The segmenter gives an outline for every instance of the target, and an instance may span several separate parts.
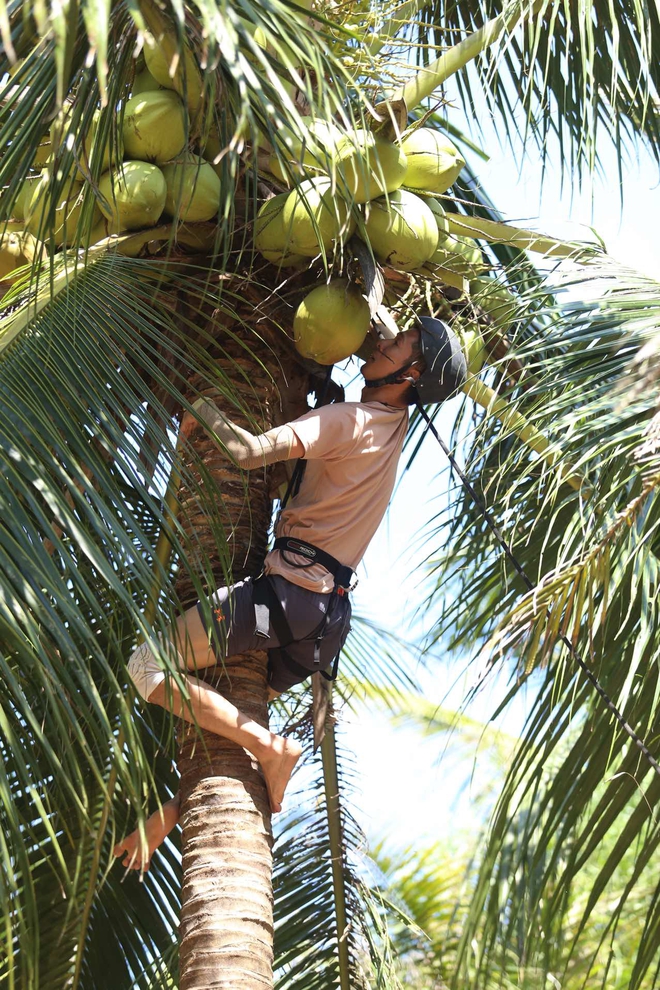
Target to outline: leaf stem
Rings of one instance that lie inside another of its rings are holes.
[[[334,725],[329,725],[326,730],[321,749],[330,848],[338,944],[339,980],[340,990],[351,990],[348,951],[346,898],[344,880],[344,864],[343,835],[339,789],[336,746]]]
[[[515,411],[506,400],[500,397],[494,390],[487,386],[476,377],[471,377],[461,390],[490,415],[495,416],[505,428],[511,431],[540,456],[550,467],[554,467],[564,456],[560,446],[550,441],[523,416]],[[586,480],[580,473],[569,465],[560,465],[560,480],[566,482],[576,490],[580,490]]]
[[[507,223],[494,221],[483,218],[446,213],[445,220],[450,233],[477,238],[493,243],[499,243],[542,254],[547,257],[570,258],[577,260],[579,256],[592,250],[592,245],[588,245],[566,242],[522,228],[518,228]]]
[[[480,28],[449,49],[441,56],[429,65],[418,70],[401,89],[392,96],[392,100],[403,99],[409,111],[417,106],[451,76],[477,57],[506,31],[511,31],[524,16],[533,17],[547,0],[534,0],[527,11],[523,10],[526,4],[515,4],[514,9],[500,14],[488,21]]]

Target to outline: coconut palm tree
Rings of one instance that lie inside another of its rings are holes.
[[[0,172],[4,294],[0,327],[0,383],[3,411],[2,629],[3,883],[7,948],[3,974],[12,986],[124,986],[272,986],[271,835],[265,788],[258,769],[243,751],[193,729],[183,732],[179,752],[184,830],[180,970],[177,976],[174,932],[178,910],[178,865],[171,849],[154,863],[143,884],[129,889],[109,860],[115,837],[178,786],[172,774],[175,727],[168,717],[137,704],[127,685],[124,661],[137,637],[167,640],[175,614],[215,586],[256,570],[266,548],[271,497],[282,480],[273,473],[242,475],[200,434],[177,451],[174,437],[181,414],[200,393],[212,397],[237,420],[258,430],[301,412],[320,368],[298,359],[290,344],[291,313],[307,290],[343,259],[324,258],[294,273],[264,263],[252,252],[251,227],[258,204],[283,186],[265,160],[270,147],[288,171],[286,138],[301,139],[306,114],[352,126],[372,120],[391,136],[411,118],[437,109],[426,102],[458,70],[465,99],[477,85],[506,113],[507,73],[520,84],[520,64],[527,66],[521,94],[534,134],[552,126],[574,144],[576,161],[593,164],[597,120],[618,138],[631,128],[656,141],[653,13],[592,9],[601,30],[578,30],[579,41],[562,53],[550,42],[572,36],[563,7],[512,5],[503,10],[404,5],[398,11],[318,5],[312,15],[288,2],[169,6],[141,0],[136,4],[3,5]],[[185,144],[212,157],[221,186],[214,223],[170,222],[136,232],[98,226],[97,203],[112,212],[101,174],[122,155],[122,112],[142,68],[139,51],[154,40],[164,57],[166,87],[185,97]],[[364,984],[371,951],[383,985],[395,986],[377,913],[355,895],[346,851],[360,842],[346,815],[340,821],[331,732],[325,745],[325,800],[335,824],[307,861],[322,862],[331,842],[336,917],[373,919],[347,933],[341,919],[326,944],[343,986]],[[472,208],[467,193],[451,205],[455,234],[478,234],[501,264],[517,261],[521,280],[534,280],[523,260],[523,247],[572,255],[574,248],[505,229],[485,203]],[[241,707],[266,722],[264,657],[237,657],[208,676]],[[280,950],[281,986],[329,975],[286,942]],[[410,303],[426,297],[425,283],[391,274],[387,300],[405,316]],[[19,200],[45,164],[49,188],[27,234]],[[450,312],[464,282],[448,273],[433,288],[436,312]],[[75,215],[56,209],[71,190],[72,175],[81,176]],[[439,62],[417,72],[407,48],[429,63],[428,42],[442,51]],[[550,466],[558,459],[526,425],[526,437]],[[299,819],[280,855],[301,846]],[[538,114],[547,96],[556,98],[557,117]],[[523,428],[514,416],[507,421],[508,439]],[[577,85],[566,95],[566,59]],[[295,904],[283,919],[300,918],[306,905]],[[498,73],[490,49],[505,53]],[[387,96],[392,113],[372,109]],[[58,250],[65,216],[67,250]],[[491,325],[481,308],[471,315]]]

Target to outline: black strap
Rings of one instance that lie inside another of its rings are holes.
[[[350,589],[354,574],[352,568],[340,563],[337,559],[325,551],[306,541],[290,537],[277,537],[273,545],[273,550],[284,552],[294,553],[305,558],[307,563],[299,564],[288,561],[292,566],[305,569],[319,563],[333,576],[335,589],[339,588],[346,590]]]
[[[297,496],[305,473],[307,463],[303,458],[299,458],[295,466],[285,493],[281,501],[279,513],[283,511],[287,504],[290,498]],[[323,405],[330,385],[333,368],[334,366],[330,365],[327,370],[323,385],[314,408],[318,408]]]
[[[321,675],[328,681],[333,682],[337,679],[339,662],[341,652],[341,648],[337,653],[334,659],[331,672],[327,674],[326,670],[320,670]]]
[[[253,601],[255,609],[256,627],[256,634],[268,639],[271,622],[280,645],[273,649],[278,651],[286,663],[295,674],[307,676],[313,672],[297,663],[287,654],[287,649],[295,640],[280,600],[268,575],[262,575],[253,582]],[[338,598],[336,585],[329,597],[325,615],[316,636],[314,651],[314,664],[320,664],[320,648],[332,610]],[[339,649],[333,661],[332,671],[329,675],[324,669],[319,671],[327,680],[334,681],[337,677],[340,650]]]
[[[279,641],[279,648],[285,649],[295,640],[283,608],[268,575],[262,575],[253,582],[253,602],[255,607],[256,633],[263,638],[268,638],[271,621],[275,633]]]

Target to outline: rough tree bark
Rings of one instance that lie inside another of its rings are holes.
[[[180,990],[267,990],[273,986],[272,847],[271,819],[265,784],[258,765],[242,748],[215,735],[184,726],[178,766],[181,773],[183,876],[180,934]],[[263,430],[305,410],[307,375],[288,360],[287,353],[266,344],[240,326],[231,326],[231,336],[217,323],[210,326],[218,345],[217,365],[229,375]],[[245,475],[224,459],[207,435],[200,431],[195,436],[195,448],[221,494],[226,514],[225,526],[233,563],[233,581],[258,573],[265,553],[272,506],[271,497],[272,473],[259,470],[250,473],[248,487]],[[206,679],[249,716],[267,726],[266,654],[255,652],[231,658],[207,672]],[[182,513],[210,560],[217,561],[217,535],[190,498]],[[182,602],[195,600],[190,579],[183,579],[177,590]],[[195,379],[190,383],[222,407],[222,398]],[[261,362],[250,359],[233,334],[243,338]],[[235,421],[250,428],[233,407],[225,409]],[[218,585],[226,582],[219,566],[214,576]],[[290,368],[286,383],[281,360]],[[278,334],[268,335],[274,343]]]

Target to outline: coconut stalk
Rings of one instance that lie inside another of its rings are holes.
[[[451,76],[459,71],[476,58],[505,32],[510,32],[524,16],[533,17],[542,7],[545,0],[534,0],[526,13],[522,4],[508,13],[503,12],[489,21],[481,28],[451,48],[431,64],[419,70],[398,90],[392,96],[393,100],[402,99],[410,111],[429,96]]]
[[[444,218],[450,233],[481,239],[493,243],[498,243],[542,254],[547,257],[570,258],[574,260],[580,255],[591,250],[588,246],[563,241],[525,229],[512,226],[506,223],[475,217],[446,213]]]
[[[500,422],[540,456],[553,469],[563,458],[563,453],[560,447],[548,439],[523,416],[515,411],[506,400],[500,397],[493,389],[485,385],[478,377],[473,376],[460,389],[477,404],[484,409],[489,416],[495,416]],[[583,475],[570,465],[560,465],[559,474],[560,481],[564,481],[578,491],[587,483]]]
[[[351,990],[347,933],[348,929],[344,877],[344,853],[335,732],[334,724],[327,725],[321,748],[331,862],[338,944],[339,982],[340,990]]]
[[[406,0],[396,10],[377,33],[373,36],[374,40],[364,45],[371,56],[376,56],[382,49],[398,32],[402,25],[408,24],[422,9],[429,5],[430,0]]]

